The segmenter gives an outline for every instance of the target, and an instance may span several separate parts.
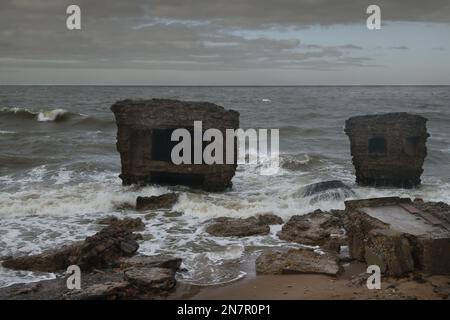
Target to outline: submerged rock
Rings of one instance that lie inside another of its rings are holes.
[[[266,214],[255,217],[250,217],[245,219],[241,218],[220,217],[213,220],[213,224],[209,225],[206,229],[208,233],[214,236],[221,236],[225,237],[232,236],[241,237],[257,235],[266,235],[270,233],[270,224],[278,224],[282,223],[282,219],[276,215],[270,214]]]
[[[342,211],[323,212],[320,209],[305,215],[293,215],[288,222],[283,225],[282,230],[277,233],[277,235],[281,240],[290,241],[306,245],[319,246],[323,246],[334,251],[339,251],[340,246],[346,243],[345,235],[343,233]]]
[[[178,194],[174,193],[164,194],[159,196],[143,197],[137,197],[136,202],[136,210],[147,210],[164,209],[168,209],[172,208],[174,204],[178,201]]]
[[[337,256],[329,253],[317,253],[311,250],[301,248],[303,249],[269,249],[264,251],[256,260],[256,272],[259,274],[281,274],[304,273],[316,273],[336,276],[341,271],[341,267],[339,265]]]
[[[357,194],[353,191],[350,187],[346,185],[341,181],[337,180],[330,180],[332,181],[327,181],[315,183],[308,185],[303,188],[303,197],[311,197],[310,204],[312,204],[323,201],[336,200],[344,200],[348,198],[353,197]]]

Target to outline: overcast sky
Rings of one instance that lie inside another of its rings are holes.
[[[444,0],[368,0],[129,0],[0,0],[0,84],[67,84],[228,85],[403,84],[450,84],[450,0]],[[70,31],[66,29],[66,7],[71,4],[80,5],[82,13],[82,30]],[[371,3],[381,6],[382,29],[374,32],[366,28],[366,9]]]

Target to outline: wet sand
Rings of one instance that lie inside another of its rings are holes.
[[[346,267],[344,273],[337,278],[325,275],[313,274],[279,275],[266,275],[250,276],[235,282],[225,285],[201,287],[180,285],[177,292],[173,298],[178,299],[209,300],[226,300],[230,299],[239,300],[294,300],[322,299],[329,300],[372,299],[415,299],[424,300],[435,299],[439,300],[447,298],[450,293],[450,276],[414,277],[398,278],[381,278],[381,290],[371,290],[367,288],[365,280],[356,281],[351,278],[365,271],[364,265],[356,263]]]

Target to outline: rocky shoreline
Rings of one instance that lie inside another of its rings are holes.
[[[369,274],[362,272],[348,274],[349,266],[356,264],[368,265],[375,264],[379,266],[386,281],[410,281],[425,285],[430,277],[439,275],[441,280],[434,288],[440,298],[450,298],[450,270],[447,259],[449,245],[450,205],[438,202],[426,202],[420,199],[411,200],[394,197],[346,201],[346,210],[334,210],[327,212],[317,210],[305,215],[295,215],[285,222],[275,214],[265,214],[245,219],[240,218],[220,217],[206,222],[205,231],[214,237],[244,237],[269,234],[271,225],[283,225],[277,235],[279,239],[296,244],[301,248],[271,248],[261,251],[255,262],[256,280],[266,276],[305,275],[323,276],[341,281],[344,275],[347,285],[363,287]],[[153,299],[167,299],[179,297],[179,291],[183,284],[176,281],[176,275],[182,263],[181,258],[162,255],[148,256],[138,254],[140,241],[144,241],[138,231],[145,229],[145,224],[139,219],[110,217],[96,222],[104,228],[83,241],[35,255],[2,258],[2,266],[9,269],[51,272],[58,273],[57,279],[25,284],[17,284],[0,289],[0,299]],[[178,199],[178,194],[168,194],[156,197],[138,197],[137,210],[152,210],[158,208],[171,208]],[[79,291],[67,289],[65,271],[69,265],[78,265],[82,271],[82,287]],[[411,215],[415,225],[404,225],[411,230],[402,230],[402,224],[379,215],[378,211],[385,213],[400,209]],[[398,298],[413,298],[410,296],[394,296]]]

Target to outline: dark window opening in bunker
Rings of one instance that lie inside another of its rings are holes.
[[[152,183],[171,185],[182,185],[197,186],[201,186],[204,182],[204,176],[197,174],[181,173],[159,172],[150,172],[150,179]]]
[[[152,160],[158,161],[162,161],[172,163],[171,157],[172,149],[182,141],[171,141],[172,132],[177,129],[153,129],[152,132],[152,149],[151,156]],[[190,132],[191,138],[191,164],[194,164],[194,128],[185,128]],[[210,142],[206,141],[202,141],[202,155],[205,148]],[[206,164],[204,162],[202,156],[202,164]],[[181,152],[181,156],[183,155]]]
[[[414,137],[409,137],[405,139],[404,145],[404,149],[405,153],[409,155],[409,156],[413,156],[417,155],[419,147],[420,141],[420,137],[416,136],[412,136]]]
[[[368,147],[369,155],[384,156],[387,154],[387,143],[385,138],[380,137],[377,137],[369,139]]]
[[[171,141],[171,136],[174,129],[160,129],[156,130],[152,130],[152,160],[160,161],[171,162],[171,151],[174,146],[179,142],[175,141]]]

